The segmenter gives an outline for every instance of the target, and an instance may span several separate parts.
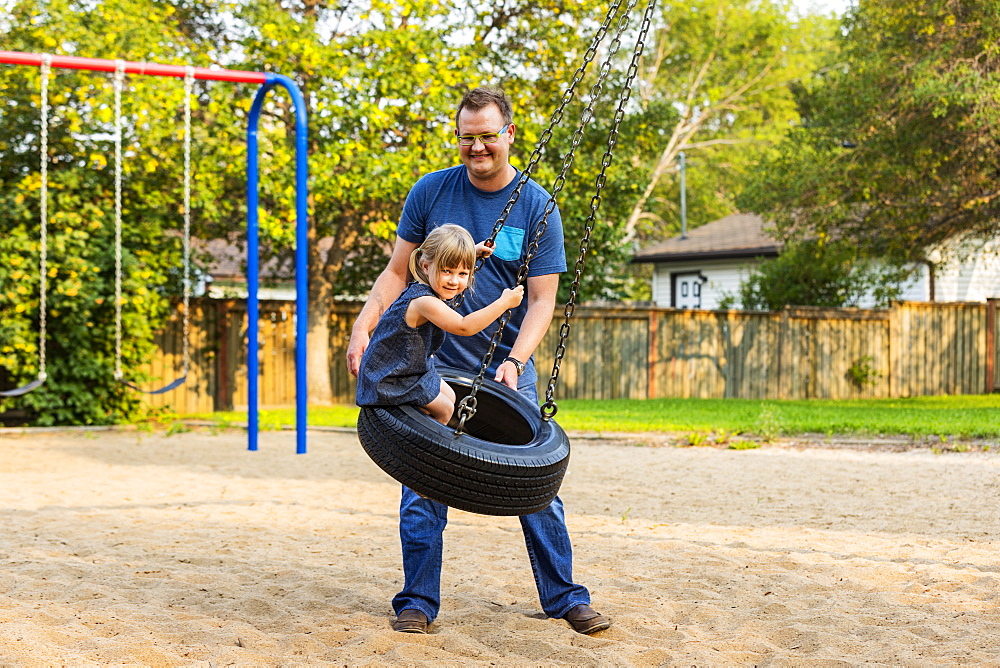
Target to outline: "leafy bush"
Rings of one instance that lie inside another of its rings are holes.
[[[848,380],[856,387],[860,390],[869,385],[874,385],[881,373],[872,365],[874,360],[871,356],[866,355],[856,359],[848,369],[846,373]]]
[[[0,400],[0,411],[14,407],[27,412],[35,425],[104,424],[136,418],[140,407],[138,396],[113,378],[115,366],[114,261],[112,230],[108,230],[108,215],[93,203],[102,195],[103,187],[92,174],[69,172],[56,175],[51,185],[47,264],[46,340],[45,344],[47,381],[40,388],[20,397]],[[0,193],[0,205],[6,210],[0,242],[0,365],[6,370],[8,384],[20,386],[37,377],[39,367],[40,296],[37,182],[26,181],[18,189]],[[170,244],[136,243],[123,253],[122,318],[122,367],[128,379],[142,379],[134,373],[152,353],[152,333],[165,319],[167,301],[162,292],[166,278],[161,266]]]
[[[765,260],[751,270],[747,279],[741,284],[737,295],[726,295],[726,308],[739,304],[746,310],[775,311],[787,306],[810,306],[843,307],[857,306],[862,298],[870,295],[878,306],[886,306],[900,296],[902,283],[909,277],[910,269],[883,261],[873,261],[859,256],[856,248],[847,242],[814,240],[790,243],[777,258]]]

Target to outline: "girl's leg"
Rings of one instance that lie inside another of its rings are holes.
[[[428,404],[422,407],[433,419],[443,424],[447,424],[451,418],[454,411],[456,397],[453,389],[442,380],[441,383],[441,390],[435,399]]]

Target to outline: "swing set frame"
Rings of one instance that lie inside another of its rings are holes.
[[[9,51],[0,51],[0,64],[57,68],[151,76],[157,76],[258,84],[248,120],[247,135],[247,213],[248,410],[248,450],[258,450],[259,418],[259,337],[257,323],[259,319],[258,291],[259,287],[259,193],[258,126],[266,95],[276,86],[284,87],[292,99],[295,112],[296,186],[295,278],[296,296],[296,453],[306,454],[307,401],[308,263],[308,171],[307,154],[308,140],[307,115],[303,94],[292,79],[281,74],[209,68],[198,68],[142,62],[76,57]],[[41,162],[47,164],[47,156],[42,155]]]

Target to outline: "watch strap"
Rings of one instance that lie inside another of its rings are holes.
[[[520,376],[524,373],[525,367],[525,363],[515,358],[508,356],[502,362],[510,362],[514,365],[517,372],[518,376]]]

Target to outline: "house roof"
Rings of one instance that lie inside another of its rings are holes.
[[[754,214],[737,213],[705,224],[689,231],[685,237],[677,236],[637,252],[632,259],[633,263],[643,263],[697,259],[723,259],[768,256],[778,256],[784,244],[767,234],[771,227],[760,217]]]

